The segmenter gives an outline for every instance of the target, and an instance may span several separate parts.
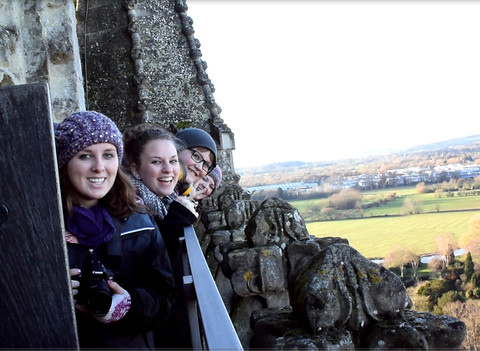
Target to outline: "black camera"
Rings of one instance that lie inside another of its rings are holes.
[[[77,297],[77,303],[85,305],[85,307],[95,315],[104,315],[109,311],[112,301],[112,292],[108,285],[108,280],[113,278],[113,273],[110,271],[95,257],[93,249],[89,249],[87,256],[81,268],[81,274],[75,277],[80,281],[79,291]]]

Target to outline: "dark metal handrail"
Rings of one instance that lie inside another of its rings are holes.
[[[191,226],[184,228],[184,236],[186,247],[186,255],[188,259],[190,276],[186,275],[184,278],[192,337],[192,344],[194,349],[220,350],[243,350],[243,348],[218,290],[199,244],[194,228]]]

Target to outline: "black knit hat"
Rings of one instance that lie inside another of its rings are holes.
[[[197,147],[201,147],[207,149],[213,153],[214,157],[213,164],[212,168],[216,166],[217,154],[217,150],[215,142],[209,134],[203,130],[196,128],[187,128],[179,131],[175,136],[182,141],[186,147],[186,148],[191,149]]]

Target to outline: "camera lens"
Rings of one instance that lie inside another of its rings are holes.
[[[91,284],[89,290],[87,299],[86,304],[87,309],[91,311],[92,313],[100,315],[105,315],[109,311],[112,301],[112,295],[108,286],[105,280],[99,280]]]

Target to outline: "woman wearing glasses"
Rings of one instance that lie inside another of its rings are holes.
[[[144,123],[125,130],[124,136],[125,152],[125,160],[124,165],[137,189],[137,193],[142,199],[145,204],[155,215],[155,219],[166,244],[173,270],[177,293],[176,300],[172,308],[171,318],[165,324],[163,328],[154,331],[155,348],[191,348],[190,333],[183,289],[183,268],[181,248],[179,244],[179,238],[183,236],[184,227],[194,224],[198,215],[194,207],[193,196],[182,196],[183,190],[180,190],[179,178],[183,178],[182,182],[192,184],[203,177],[216,166],[216,146],[214,141],[205,131],[195,128],[190,128],[180,131],[176,138],[169,132],[155,125]]]
[[[210,135],[201,129],[193,128],[187,128],[178,132],[176,136],[184,145],[185,149],[179,152],[179,157],[186,169],[186,183],[193,184],[208,174],[215,168],[216,164],[217,149],[214,141]]]

